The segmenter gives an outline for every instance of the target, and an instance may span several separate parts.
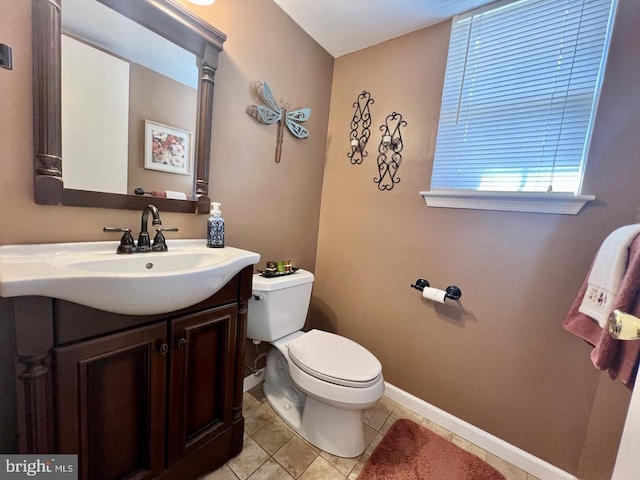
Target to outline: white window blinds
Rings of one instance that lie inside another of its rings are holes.
[[[454,18],[452,28],[435,154],[431,189],[519,192],[562,192],[579,193],[591,127],[615,4],[615,0],[521,0],[498,3]]]

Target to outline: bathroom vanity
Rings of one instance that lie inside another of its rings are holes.
[[[165,314],[137,315],[107,312],[68,301],[40,296],[19,296],[3,299],[2,317],[13,319],[15,329],[19,446],[22,453],[75,453],[79,455],[79,478],[86,480],[125,478],[148,479],[154,478],[191,479],[217,468],[242,450],[244,423],[242,413],[243,359],[248,301],[251,294],[252,265],[244,267],[212,296],[191,306]],[[132,296],[149,294],[141,289],[130,292]]]
[[[116,255],[116,244],[110,242],[107,251],[98,243],[0,246],[0,319],[14,329],[19,452],[49,454],[78,453],[80,480],[122,479],[193,479],[216,468],[241,451],[244,425],[242,410],[243,353],[253,265],[260,255],[232,248],[208,249],[203,241],[171,240],[168,251],[144,253],[139,240],[135,255]],[[196,119],[171,118],[171,102],[161,111],[159,97],[154,97],[151,105],[140,105],[142,117],[193,133],[194,160],[191,169],[193,192],[184,192],[189,200],[154,198],[155,209],[184,213],[207,212],[214,80],[226,36],[174,0],[31,0],[34,107],[34,197],[37,204],[139,209],[147,210],[149,201],[130,188],[104,189],[62,181],[62,31],[103,53],[106,45],[116,45],[109,33],[131,44],[130,37],[115,32],[137,32],[138,38],[162,37],[158,48],[145,44],[167,64],[165,52],[177,52],[194,67],[189,84],[194,91]],[[143,134],[134,121],[126,139],[137,153],[143,151]],[[142,86],[145,92],[156,86],[179,82],[154,72]],[[144,177],[146,190],[166,190],[151,183],[158,178]],[[139,61],[114,51],[116,57],[133,67]],[[94,155],[80,155],[74,160],[84,165]],[[69,172],[71,158],[65,157],[65,172]]]

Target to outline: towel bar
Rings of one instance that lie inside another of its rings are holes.
[[[619,340],[634,340],[640,338],[640,319],[630,314],[622,312],[616,309],[610,315],[608,321],[608,331],[610,336]]]

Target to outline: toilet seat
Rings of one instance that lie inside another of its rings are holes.
[[[289,359],[300,369],[313,377],[341,386],[356,388],[367,388],[379,382],[382,374],[382,366],[375,356],[365,348],[353,341],[341,336],[318,330],[311,330],[288,343],[287,347]]]

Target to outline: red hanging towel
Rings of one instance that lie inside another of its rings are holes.
[[[563,328],[581,338],[594,346],[590,356],[595,367],[601,370],[607,370],[611,378],[621,380],[631,390],[635,381],[637,367],[640,350],[640,340],[617,340],[610,337],[606,328],[601,328],[597,321],[578,310],[588,287],[589,274],[588,273],[563,324]],[[613,308],[640,317],[640,234],[630,244],[628,261],[623,278],[618,288]]]

